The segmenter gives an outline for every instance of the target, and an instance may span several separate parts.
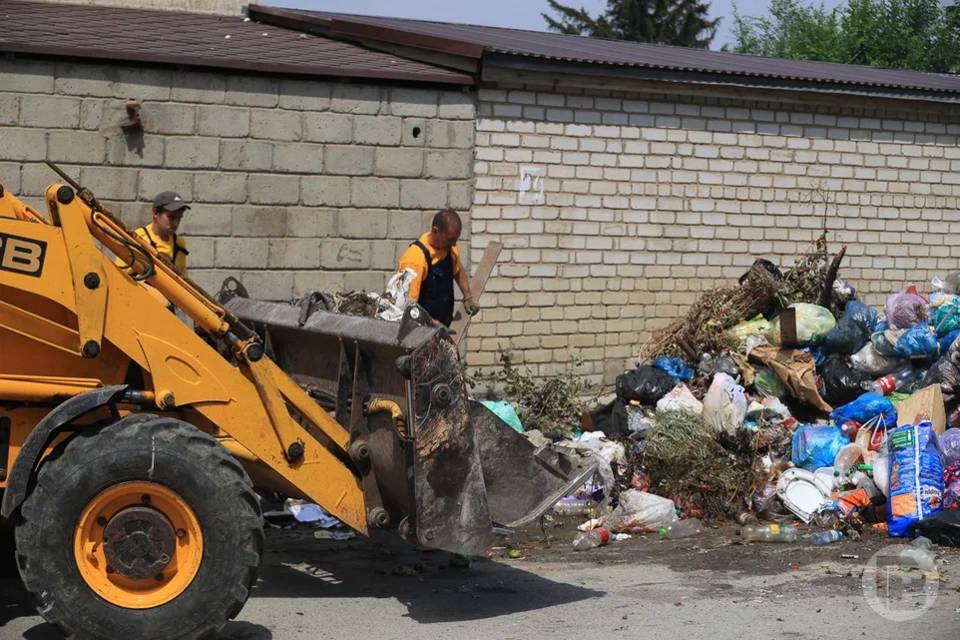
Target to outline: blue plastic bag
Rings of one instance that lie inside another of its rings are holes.
[[[653,366],[663,371],[668,374],[677,382],[685,382],[691,380],[694,374],[693,368],[685,363],[680,358],[674,357],[661,356],[656,359]]]
[[[832,466],[836,456],[841,448],[850,442],[837,425],[807,424],[797,428],[792,439],[792,450],[791,459],[794,465],[812,471],[822,467]]]
[[[887,397],[875,392],[866,392],[853,401],[837,408],[829,415],[838,427],[848,420],[852,420],[858,423],[863,424],[876,417],[883,415],[878,425],[890,428],[896,426],[897,414],[894,405]]]
[[[900,357],[933,360],[939,356],[939,346],[936,335],[930,326],[924,322],[916,324],[905,330],[898,339],[894,348],[894,355]]]
[[[941,511],[944,490],[943,475],[943,460],[937,444],[937,439],[931,423],[927,421],[916,425],[908,425],[897,428],[888,434],[888,445],[890,450],[888,517],[889,536],[894,537],[906,537],[910,535],[917,522]]]
[[[803,347],[799,350],[810,354],[814,359],[816,369],[817,368],[821,367],[826,361],[831,352],[825,346],[817,346],[815,347]]]
[[[865,333],[869,334],[876,330],[878,322],[878,313],[873,309],[858,300],[852,300],[846,303],[843,320],[852,322],[864,329]]]
[[[947,354],[950,347],[959,336],[960,338],[960,329],[955,329],[944,336],[939,340],[940,354]]]
[[[512,404],[506,401],[500,401],[484,400],[480,402],[492,412],[498,416],[502,420],[519,433],[523,434],[525,430],[517,413]]]

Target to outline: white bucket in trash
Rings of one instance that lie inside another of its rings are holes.
[[[792,468],[785,471],[780,478],[777,485],[777,494],[787,508],[805,523],[809,523],[813,515],[823,503],[830,501],[830,489],[825,483],[825,478],[817,476],[808,470],[797,468]]]

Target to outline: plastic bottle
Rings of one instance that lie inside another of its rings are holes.
[[[871,383],[867,382],[862,383],[865,389],[879,393],[883,395],[888,395],[893,392],[901,390],[916,380],[918,374],[913,368],[907,365],[889,374],[877,379]]]
[[[772,524],[763,526],[758,525],[743,527],[740,532],[742,537],[745,541],[768,542],[795,542],[798,538],[798,531],[795,526]]]
[[[843,538],[843,533],[835,530],[824,531],[818,532],[810,536],[809,543],[815,546],[824,546],[836,543]]]
[[[673,539],[677,539],[689,537],[699,534],[701,531],[701,522],[696,518],[690,518],[682,520],[676,521],[668,526],[660,529],[659,532],[660,539],[668,538]]]
[[[587,531],[578,533],[573,542],[573,548],[577,551],[583,551],[602,546],[607,544],[610,539],[610,533],[607,529],[601,528],[598,528]]]
[[[835,457],[834,464],[834,475],[840,478],[840,484],[844,483],[846,479],[845,477],[851,469],[853,469],[857,463],[861,461],[863,457],[863,451],[859,444],[851,443],[842,447]]]
[[[898,557],[900,565],[916,567],[923,571],[932,571],[936,569],[936,560],[935,555],[932,550],[932,543],[928,538],[922,537],[918,537],[908,547],[904,548],[899,552]]]

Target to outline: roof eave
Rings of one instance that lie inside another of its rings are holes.
[[[960,106],[960,94],[948,92],[876,85],[779,78],[753,75],[670,70],[636,66],[565,62],[512,54],[489,53],[484,57],[481,81],[516,79],[505,77],[501,71],[541,74],[556,74],[588,82],[593,78],[601,78],[611,80],[667,83],[671,86],[684,85],[707,87],[723,86],[772,92],[780,92],[785,96],[793,94],[846,95],[891,100],[903,100]]]
[[[262,73],[316,77],[359,78],[374,80],[469,86],[475,84],[472,77],[462,74],[407,72],[400,71],[351,69],[345,70],[341,67],[321,65],[293,65],[236,60],[203,58],[183,55],[153,53],[138,55],[127,52],[120,53],[106,49],[99,49],[50,45],[46,44],[40,45],[0,41],[0,52],[74,58],[178,65],[206,68],[236,70],[251,73]]]

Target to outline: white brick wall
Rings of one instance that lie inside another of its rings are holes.
[[[459,91],[236,74],[229,72],[198,72],[104,64],[51,62],[19,57],[0,61],[0,182],[41,210],[44,188],[58,179],[41,161],[53,160],[92,189],[130,226],[149,221],[150,201],[160,190],[178,190],[193,206],[182,227],[190,239],[190,271],[198,282],[215,292],[226,275],[238,275],[257,298],[287,299],[313,289],[382,289],[400,254],[428,225],[433,213],[447,205],[468,212],[472,198],[474,96]],[[120,128],[127,100],[141,101],[144,125],[142,140],[127,137]]]
[[[910,109],[902,112],[786,105],[763,102],[653,96],[585,90],[567,93],[520,85],[486,87],[479,91],[476,143],[476,187],[471,229],[474,261],[491,239],[505,243],[500,266],[488,284],[481,321],[471,327],[470,363],[482,366],[495,365],[498,349],[510,349],[541,375],[576,356],[586,361],[584,370],[596,382],[608,383],[631,363],[642,339],[683,312],[701,291],[737,278],[757,257],[766,256],[787,267],[826,228],[832,246],[849,245],[841,276],[853,282],[871,304],[880,304],[886,293],[913,280],[924,285],[934,276],[960,268],[956,234],[960,229],[960,126],[956,118]],[[523,166],[543,171],[544,202],[525,205],[518,191]]]

